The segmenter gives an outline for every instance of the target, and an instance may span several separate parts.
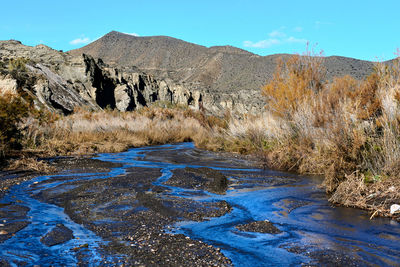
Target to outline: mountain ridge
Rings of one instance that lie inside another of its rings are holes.
[[[99,58],[112,65],[127,66],[135,66],[144,71],[164,79],[168,78],[178,83],[183,83],[192,88],[201,89],[209,89],[215,92],[226,92],[230,93],[239,90],[259,91],[266,81],[272,78],[276,65],[276,60],[280,58],[287,59],[291,54],[277,54],[265,56],[261,56],[242,49],[231,46],[216,46],[206,47],[167,36],[154,36],[138,37],[113,31],[81,48],[67,52],[73,55],[86,54]],[[358,79],[363,79],[373,71],[373,62],[338,56],[323,57],[327,73],[327,78],[331,79],[335,76],[350,75]]]
[[[75,106],[89,105],[93,109],[101,109],[108,106],[123,111],[136,109],[156,101],[164,101],[176,104],[184,104],[196,109],[203,108],[215,115],[222,115],[228,108],[233,114],[258,113],[262,112],[265,102],[260,92],[261,88],[273,76],[278,58],[288,59],[289,54],[278,54],[267,56],[260,56],[232,46],[219,46],[205,47],[171,37],[160,36],[156,37],[138,37],[113,31],[83,48],[63,53],[44,45],[31,47],[14,40],[0,42],[0,83],[11,90],[15,90],[18,82],[10,76],[6,67],[10,59],[25,58],[30,60],[27,74],[35,82],[26,84],[24,90],[37,96],[38,101],[51,109],[61,110],[65,114],[72,112]],[[328,74],[328,78],[348,74],[360,79],[367,76],[373,69],[373,63],[344,57],[333,56],[323,58]]]

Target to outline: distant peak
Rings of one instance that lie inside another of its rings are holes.
[[[104,35],[104,37],[111,36],[124,35],[120,32],[116,31],[110,31],[110,32]]]
[[[22,44],[21,41],[13,39],[11,39],[7,41],[4,42],[7,42],[11,44]]]
[[[213,46],[209,47],[209,49],[210,51],[226,53],[243,54],[254,54],[250,52],[233,46],[227,45],[223,46]]]
[[[112,31],[103,36],[126,36],[137,37],[139,36],[135,33],[127,33],[116,31]]]

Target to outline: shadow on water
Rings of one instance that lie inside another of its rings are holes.
[[[327,200],[324,192],[318,186],[321,182],[320,178],[299,176],[281,172],[254,168],[245,160],[221,155],[196,149],[191,142],[176,144],[132,149],[126,152],[111,154],[100,154],[96,158],[103,161],[121,163],[122,167],[113,168],[110,172],[98,173],[74,173],[73,177],[78,180],[103,179],[125,174],[126,170],[133,167],[153,168],[161,170],[161,176],[152,184],[168,189],[159,194],[193,200],[197,202],[209,202],[226,201],[233,209],[225,215],[198,222],[185,220],[174,224],[167,232],[174,234],[183,234],[193,239],[200,240],[220,248],[225,255],[229,257],[234,265],[243,266],[319,264],[358,265],[371,265],[388,266],[397,265],[400,261],[400,228],[398,223],[384,218],[369,220],[367,213],[356,209],[332,207]],[[27,226],[0,245],[0,256],[17,265],[21,262],[46,265],[53,264],[73,265],[77,263],[78,252],[72,253],[77,246],[86,248],[80,257],[86,257],[94,265],[102,259],[98,247],[105,241],[81,225],[74,222],[65,214],[63,209],[55,205],[41,202],[30,196],[50,189],[70,191],[74,186],[64,184],[70,180],[60,178],[69,174],[63,173],[56,175],[39,177],[16,186],[0,201],[0,208],[6,208],[6,203],[14,203],[17,198],[20,205],[30,208],[25,217],[15,219],[27,222]],[[212,193],[201,188],[179,187],[168,183],[176,170],[182,170],[188,167],[193,168],[207,167],[218,171],[228,177],[228,185],[225,194]],[[74,238],[62,244],[48,247],[39,240],[57,224],[62,224],[73,231]],[[263,233],[255,231],[239,231],[236,226],[267,220],[280,230],[279,233]],[[115,209],[124,210],[130,208],[123,203],[115,205]],[[97,209],[106,208],[99,205]]]

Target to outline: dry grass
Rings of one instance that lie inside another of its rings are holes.
[[[320,57],[304,57],[294,56],[290,61],[279,64],[274,78],[262,89],[267,101],[265,113],[259,116],[246,118],[242,120],[231,120],[227,129],[215,135],[202,146],[214,150],[225,150],[242,153],[258,153],[270,167],[306,173],[324,175],[326,191],[331,194],[331,201],[342,205],[358,207],[374,211],[375,214],[388,215],[388,210],[391,204],[400,203],[399,193],[400,157],[400,66],[398,60],[393,66],[377,65],[376,71],[363,81],[359,81],[349,76],[339,77],[328,83],[322,83],[323,71]]]
[[[79,108],[71,116],[59,117],[43,113],[37,113],[25,119],[17,125],[23,137],[20,141],[24,148],[46,156],[52,155],[85,154],[103,152],[118,152],[133,147],[187,141],[194,141],[197,146],[215,151],[228,151],[240,153],[252,153],[260,155],[270,167],[300,172],[324,175],[326,190],[331,196],[331,201],[342,205],[359,207],[371,210],[376,214],[387,215],[389,206],[394,203],[399,203],[400,149],[400,64],[398,60],[393,66],[377,65],[376,71],[363,81],[355,80],[349,76],[339,77],[330,82],[323,82],[325,73],[322,67],[323,58],[306,53],[303,57],[295,56],[288,61],[279,63],[273,80],[269,81],[262,90],[266,98],[266,111],[258,116],[248,116],[240,120],[226,115],[224,120],[182,107],[169,108],[153,107],[131,112],[122,113],[114,111],[88,112]]]
[[[398,186],[394,186],[398,183],[398,177],[386,177],[378,182],[366,183],[366,178],[364,174],[355,173],[345,177],[347,178],[341,183],[335,193],[331,196],[330,200],[331,202],[347,206],[361,208],[372,211],[372,217],[377,215],[386,216],[391,216],[399,218],[399,214],[391,215],[389,211],[392,204],[400,203],[400,195]]]
[[[30,148],[43,155],[74,155],[95,153],[102,152],[120,152],[132,147],[188,141],[200,142],[205,139],[210,133],[211,127],[219,128],[216,118],[208,117],[198,113],[182,108],[163,108],[153,107],[143,109],[136,112],[127,112],[123,113],[114,111],[89,112],[82,109],[78,110],[69,116],[62,117],[55,121],[38,127],[32,121],[26,128],[26,148]]]
[[[14,168],[45,170],[43,163],[37,162],[32,158],[22,156],[25,155],[47,156],[70,155],[79,155],[103,152],[120,152],[132,147],[191,141],[198,143],[205,142],[212,133],[223,129],[227,125],[226,120],[211,116],[207,116],[202,112],[194,111],[186,107],[179,106],[175,107],[160,107],[156,105],[148,108],[143,108],[134,112],[122,112],[107,110],[96,112],[90,112],[78,107],[73,114],[68,116],[62,116],[43,111],[38,111],[27,106],[24,106],[23,112],[13,112],[15,104],[7,98],[1,98],[0,121],[8,122],[3,124],[0,133],[0,160],[4,161],[11,156],[19,156],[20,160],[9,162],[9,168]],[[14,137],[18,137],[18,148],[9,148]],[[24,101],[21,97],[16,97],[19,103]],[[18,119],[14,119],[10,114],[14,114]],[[2,149],[7,146],[7,150]]]
[[[48,163],[44,161],[38,160],[36,158],[30,157],[22,157],[22,158],[11,160],[10,161],[8,165],[7,170],[24,170],[35,171],[39,172],[46,173],[54,172],[56,169],[48,164]]]

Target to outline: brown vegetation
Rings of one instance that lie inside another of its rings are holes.
[[[21,97],[13,96],[5,96],[4,103],[0,101],[0,110],[6,109],[3,117],[7,119],[8,124],[3,124],[5,129],[12,130],[13,135],[5,135],[0,141],[4,160],[8,156],[17,155],[20,159],[9,160],[9,168],[22,168],[36,170],[46,170],[39,161],[35,163],[27,155],[45,156],[68,155],[79,155],[103,152],[119,152],[134,147],[188,141],[199,143],[204,142],[213,131],[226,127],[226,122],[222,119],[211,116],[207,116],[200,112],[194,111],[186,107],[175,107],[163,108],[155,106],[143,108],[134,112],[121,112],[110,110],[91,112],[78,107],[73,114],[68,116],[62,116],[30,109],[28,104],[24,105],[24,101]],[[16,100],[23,110],[12,113],[9,107],[10,103],[13,108]],[[10,147],[10,141],[17,137],[19,147]],[[10,148],[5,151],[5,147]]]
[[[134,147],[188,141],[195,141],[203,139],[209,132],[209,120],[201,118],[198,114],[185,109],[178,109],[151,107],[153,108],[145,108],[135,112],[122,112],[112,111],[90,112],[82,110],[78,110],[72,115],[60,119],[46,129],[46,133],[41,137],[47,140],[37,148],[47,153],[62,154],[84,154],[102,152],[119,152]]]
[[[211,150],[258,154],[269,167],[325,176],[326,189],[332,202],[348,206],[354,206],[372,210],[374,214],[387,215],[391,204],[400,203],[398,180],[400,173],[400,63],[396,60],[393,65],[378,64],[374,73],[360,81],[348,76],[338,77],[326,83],[323,58],[307,52],[304,56],[294,56],[288,61],[279,63],[273,79],[264,86],[262,92],[266,99],[266,109],[263,114],[237,119],[228,114],[222,119],[183,107],[161,107],[156,105],[131,112],[120,112],[109,110],[92,113],[81,108],[68,116],[59,116],[33,109],[26,99],[9,95],[0,96],[0,151],[3,156],[19,146],[25,151],[44,156],[88,154],[102,152],[118,152],[133,147],[188,141],[194,141],[197,146]],[[35,165],[24,159],[24,166]],[[22,166],[14,162],[13,167]]]
[[[377,63],[375,72],[361,82],[349,76],[339,77],[324,83],[323,57],[311,57],[308,53],[304,56],[294,56],[286,62],[280,62],[273,79],[264,86],[263,91],[267,101],[265,113],[256,117],[249,117],[239,121],[232,119],[227,129],[210,140],[204,147],[213,150],[225,150],[243,153],[258,153],[270,167],[306,173],[324,175],[326,190],[331,196],[330,200],[335,203],[372,210],[376,214],[387,215],[391,204],[400,203],[399,187],[400,163],[400,67],[399,60],[390,66]]]
[[[11,93],[7,92],[8,93],[0,94],[0,157],[5,155],[9,149],[17,148],[20,144],[22,136],[21,135],[20,123],[27,117],[29,116],[30,107],[22,98]]]

